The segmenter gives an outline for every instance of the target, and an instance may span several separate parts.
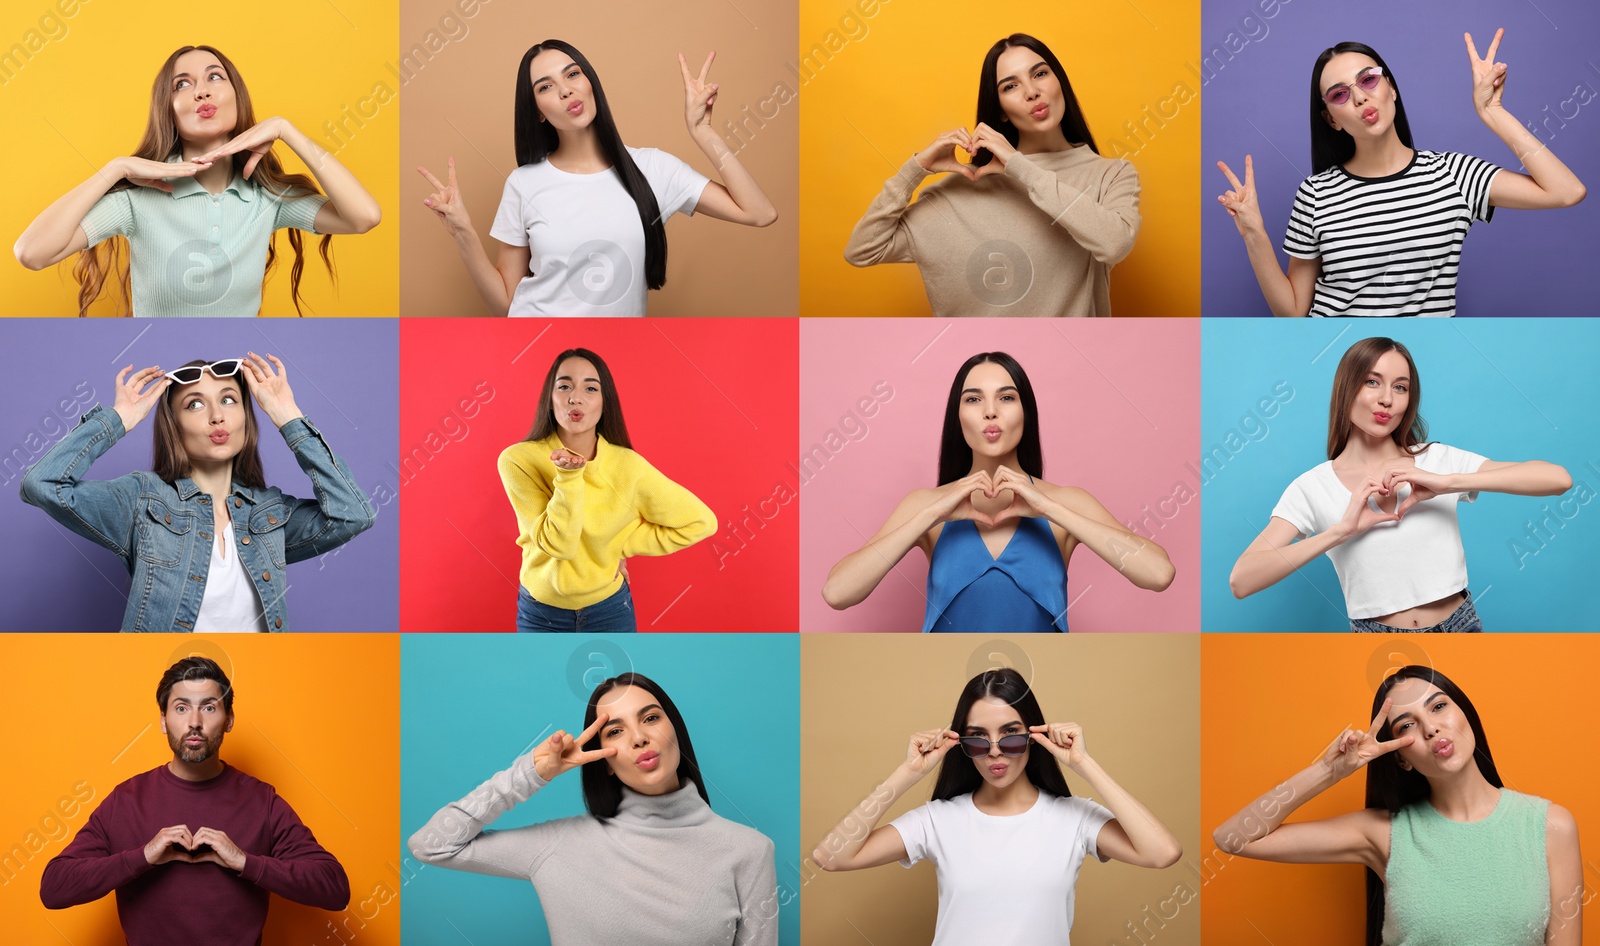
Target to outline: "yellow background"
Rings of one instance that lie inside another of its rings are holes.
[[[889,0],[854,26],[841,26],[840,18],[872,0],[800,0],[800,56],[815,60],[814,45],[827,47],[830,29],[849,41],[820,68],[808,64],[792,79],[801,95],[801,315],[896,316],[931,313],[915,265],[892,263],[858,270],[843,261],[843,249],[856,222],[904,161],[950,127],[973,127],[982,59],[993,42],[1014,32],[1025,32],[1043,41],[1062,62],[1103,157],[1127,157],[1140,173],[1142,226],[1133,253],[1111,271],[1112,312],[1120,316],[1197,316],[1199,312],[1199,194],[1200,116],[1199,83],[1190,67],[1199,44],[1199,4],[1181,0],[1017,5],[927,0]],[[1146,107],[1178,113],[1161,127],[1146,115]],[[1193,100],[1179,107],[1172,96],[1179,84],[1187,86]],[[1150,128],[1131,136],[1127,123]]]
[[[116,784],[171,760],[155,700],[156,685],[169,665],[190,654],[209,656],[223,666],[235,689],[235,725],[219,753],[226,762],[274,786],[325,848],[338,858],[350,879],[351,901],[345,911],[327,911],[272,897],[264,942],[268,946],[332,943],[396,944],[399,940],[399,898],[406,878],[399,869],[398,642],[395,635],[117,635],[28,634],[0,638],[0,664],[7,668],[8,717],[0,741],[7,776],[0,780],[0,856],[8,859],[0,876],[0,928],[7,943],[109,946],[123,942],[113,895],[62,911],[46,911],[39,899],[39,879],[48,860],[62,851]],[[93,798],[74,810],[70,801],[77,794]],[[32,854],[19,868],[18,846]]]
[[[300,292],[305,315],[370,316],[398,313],[398,256],[397,159],[400,127],[398,98],[393,98],[344,143],[329,138],[324,123],[345,121],[347,108],[374,113],[373,87],[381,82],[398,92],[398,83],[387,69],[399,44],[394,0],[284,0],[269,5],[217,3],[193,7],[163,7],[110,0],[18,0],[0,5],[0,55],[16,55],[12,45],[47,40],[0,88],[6,145],[0,152],[0,180],[7,181],[7,196],[0,204],[0,242],[8,249],[37,214],[116,156],[129,154],[138,146],[148,115],[151,85],[163,61],[177,47],[194,44],[214,45],[234,61],[247,83],[259,121],[279,114],[335,154],[379,201],[385,220],[368,234],[334,237],[332,247],[339,280],[337,292],[315,249],[320,240],[306,233],[306,264]],[[0,261],[0,314],[11,316],[76,316],[77,286],[70,269],[76,257],[40,272],[27,271],[8,253]],[[278,262],[265,286],[262,313],[294,316],[289,290],[292,257],[286,233],[278,231]],[[107,290],[90,310],[92,315],[113,315],[116,291],[108,279]],[[278,142],[274,151],[290,173],[307,171],[286,144]]]

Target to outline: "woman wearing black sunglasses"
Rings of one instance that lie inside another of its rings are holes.
[[[1507,145],[1528,174],[1508,171],[1468,154],[1416,150],[1395,76],[1375,50],[1361,43],[1344,42],[1323,51],[1313,67],[1310,95],[1312,174],[1298,188],[1283,248],[1291,259],[1285,275],[1264,226],[1256,194],[1251,157],[1247,154],[1242,184],[1225,162],[1217,162],[1233,188],[1217,198],[1234,220],[1270,310],[1276,316],[1453,316],[1461,246],[1472,223],[1491,220],[1494,208],[1541,209],[1571,207],[1585,197],[1585,185],[1502,105],[1507,64],[1494,61],[1504,30],[1499,30],[1481,59],[1470,34],[1465,35],[1473,79],[1473,104],[1480,119]]]
[[[333,550],[375,523],[376,512],[354,477],[296,405],[282,361],[250,353],[248,359],[196,360],[168,373],[155,366],[131,374],[132,364],[119,371],[113,409],[96,406],[24,475],[21,495],[67,528],[116,552],[133,576],[122,631],[250,632],[287,630],[285,565]],[[266,484],[258,451],[258,432],[252,398],[280,432],[314,485],[316,499],[296,499]],[[153,468],[105,481],[83,479],[91,464],[155,409]]]
[[[991,946],[1067,944],[1074,913],[1074,891],[1079,868],[1087,855],[1157,869],[1175,864],[1183,852],[1176,836],[1088,755],[1081,725],[1047,722],[1024,676],[1008,668],[986,671],[971,679],[960,695],[950,728],[929,730],[912,735],[905,761],[816,847],[812,858],[825,871],[855,870],[897,862],[908,868],[921,859],[933,860],[938,871],[939,909],[933,946],[982,942]],[[883,826],[876,826],[883,813],[938,764],[940,769],[930,802]],[[1085,780],[1106,806],[1072,794],[1060,770],[1063,764]],[[945,756],[959,742],[963,753],[950,759]]]

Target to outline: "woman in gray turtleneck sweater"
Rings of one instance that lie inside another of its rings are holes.
[[[442,808],[409,841],[410,852],[427,864],[532,881],[543,907],[553,946],[773,946],[778,943],[778,901],[773,842],[755,830],[712,813],[686,727],[677,709],[659,685],[639,674],[627,673],[599,684],[589,699],[583,731],[576,737],[560,730],[465,797]],[[588,814],[502,831],[486,830],[494,820],[562,774],[579,766]]]

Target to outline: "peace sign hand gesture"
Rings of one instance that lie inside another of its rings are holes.
[[[143,369],[129,377],[134,365],[130,364],[117,373],[113,409],[120,417],[125,433],[130,430],[146,416],[173,382],[164,376],[161,368],[154,366]]]
[[[1264,226],[1258,202],[1253,173],[1253,159],[1248,153],[1245,160],[1245,178],[1242,184],[1225,162],[1218,161],[1217,166],[1225,174],[1233,189],[1221,195],[1217,199],[1233,218],[1238,232],[1245,237],[1264,233]]]
[[[1473,105],[1481,118],[1488,110],[1502,107],[1502,97],[1508,64],[1495,62],[1495,57],[1504,32],[1503,28],[1497,30],[1484,58],[1480,59],[1470,32],[1464,35],[1473,77]]]
[[[539,777],[548,783],[565,772],[591,762],[612,757],[618,753],[614,746],[585,751],[581,747],[594,737],[610,717],[608,712],[601,711],[591,725],[575,738],[563,730],[558,730],[534,749],[534,766]]]
[[[1379,741],[1378,736],[1391,711],[1392,699],[1386,699],[1367,731],[1351,728],[1347,728],[1330,744],[1321,761],[1340,780],[1355,772],[1374,759],[1393,751],[1410,746],[1417,741],[1414,733],[1386,741]]]
[[[691,74],[684,55],[679,52],[678,57],[685,89],[686,103],[686,123],[691,136],[701,131],[714,131],[712,124],[712,107],[716,99],[718,88],[717,83],[707,83],[706,78],[715,56],[715,51],[710,51],[697,77]]]
[[[418,166],[417,170],[436,189],[424,201],[425,205],[439,217],[449,235],[453,237],[464,231],[470,231],[472,226],[457,180],[453,156],[448,161],[447,183],[442,183],[424,167]]]

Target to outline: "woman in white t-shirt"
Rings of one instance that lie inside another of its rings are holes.
[[[1573,206],[1586,196],[1584,184],[1501,104],[1508,65],[1494,61],[1504,30],[1499,30],[1481,59],[1469,33],[1465,37],[1473,79],[1473,104],[1478,116],[1511,150],[1528,174],[1505,170],[1469,154],[1415,150],[1396,78],[1377,51],[1361,43],[1344,42],[1323,51],[1313,67],[1310,96],[1312,174],[1298,188],[1283,248],[1290,258],[1286,276],[1267,236],[1256,195],[1251,158],[1247,154],[1242,184],[1225,163],[1217,162],[1233,188],[1217,198],[1236,223],[1267,304],[1274,316],[1454,316],[1458,266],[1463,242],[1472,222],[1490,220],[1494,208],[1547,209]]]
[[[777,219],[776,208],[712,126],[712,112],[719,88],[706,78],[715,54],[709,54],[697,77],[678,55],[686,96],[685,117],[690,135],[723,179],[713,182],[665,151],[625,147],[596,73],[585,57],[568,43],[551,39],[531,47],[523,57],[516,78],[515,145],[518,167],[508,178],[490,235],[500,244],[493,264],[465,208],[451,158],[446,183],[417,168],[435,189],[423,203],[440,218],[481,296],[494,314],[516,316],[645,316],[647,291],[665,285],[667,256],[664,221],[674,213],[700,213],[747,226],[766,227]]]
[[[912,735],[905,761],[818,844],[812,858],[824,871],[856,870],[897,862],[909,868],[922,858],[935,862],[940,904],[933,945],[1038,946],[1069,943],[1078,871],[1085,858],[1115,859],[1141,867],[1166,868],[1183,855],[1176,836],[1148,809],[1110,777],[1087,753],[1082,727],[1075,723],[1047,723],[1026,679],[1014,669],[988,670],[971,679],[960,695],[950,728],[929,730]],[[938,764],[940,769],[930,802],[878,827],[882,814]],[[1106,806],[1072,795],[1060,770],[1063,764],[1085,780]],[[946,754],[959,743],[963,754],[947,759]]]
[[[1420,375],[1406,346],[1388,337],[1361,339],[1346,351],[1336,370],[1331,401],[1326,461],[1294,480],[1274,508],[1270,522],[1238,559],[1228,581],[1239,599],[1272,586],[1325,551],[1332,560],[1344,594],[1352,631],[1416,631],[1439,632],[1483,630],[1471,601],[1457,515],[1457,501],[1474,502],[1480,490],[1532,496],[1558,495],[1571,487],[1571,478],[1564,468],[1542,460],[1499,462],[1427,439],[1426,425],[1420,415]]]

